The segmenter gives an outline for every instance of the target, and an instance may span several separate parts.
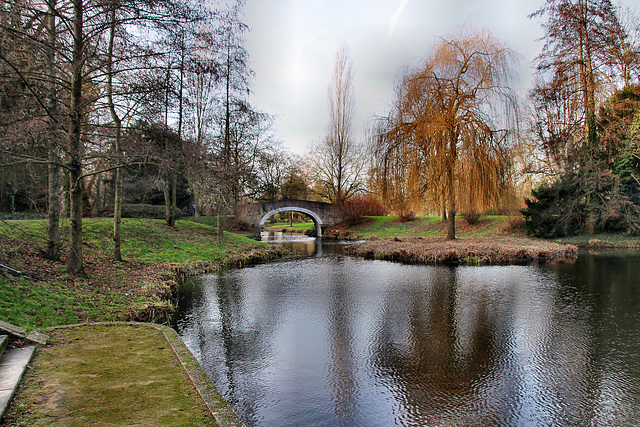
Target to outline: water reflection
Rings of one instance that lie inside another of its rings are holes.
[[[324,240],[320,238],[307,236],[303,234],[278,231],[261,231],[261,241],[275,243],[286,248],[295,254],[301,257],[313,256],[318,257],[329,255],[338,255],[342,254],[342,249],[345,245],[354,242],[350,242],[335,240]]]
[[[308,236],[301,234],[288,233],[280,231],[261,231],[261,241],[266,242],[276,242],[280,245],[299,255],[304,256],[316,255],[321,257],[322,253],[320,241],[318,238]]]
[[[636,425],[640,423],[640,359],[638,297],[637,255],[582,255],[576,263],[543,266],[457,267],[406,266],[334,255],[269,264],[201,278],[187,287],[178,331],[247,425],[283,426],[290,425]]]

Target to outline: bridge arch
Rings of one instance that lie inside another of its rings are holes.
[[[285,198],[281,200],[255,202],[251,202],[240,205],[238,211],[238,220],[250,225],[256,229],[257,233],[256,237],[259,239],[260,235],[259,231],[269,217],[277,213],[288,211],[299,212],[308,215],[313,221],[315,225],[317,236],[321,237],[325,228],[333,226],[337,224],[341,221],[342,216],[338,208],[334,205],[330,203]]]
[[[300,212],[306,214],[311,217],[314,223],[316,230],[316,235],[321,238],[322,234],[322,228],[323,222],[319,215],[311,210],[306,208],[295,206],[285,206],[270,211],[263,215],[259,222],[258,226],[261,228],[267,220],[269,218],[274,215],[278,213],[289,211]]]

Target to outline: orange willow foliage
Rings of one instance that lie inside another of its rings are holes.
[[[420,67],[407,68],[396,86],[396,97],[393,108],[388,116],[377,124],[374,152],[377,167],[374,173],[386,202],[415,206],[423,201],[438,207],[445,206],[449,216],[448,239],[455,239],[455,217],[458,207],[465,213],[474,213],[499,204],[508,184],[511,165],[509,147],[517,115],[517,98],[510,86],[517,55],[487,32],[460,34],[456,39],[439,41]]]

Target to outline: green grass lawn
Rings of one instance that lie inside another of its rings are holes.
[[[92,322],[132,320],[168,322],[175,309],[170,301],[177,284],[176,270],[197,274],[200,268],[214,269],[234,263],[256,262],[275,256],[276,248],[226,231],[220,244],[214,221],[203,220],[201,224],[186,220],[179,220],[175,228],[169,228],[162,220],[124,219],[122,229],[124,262],[112,261],[111,218],[83,219],[83,247],[86,276],[74,276],[66,273],[65,260],[53,261],[45,259],[42,254],[46,239],[46,220],[0,221],[0,263],[25,273],[22,278],[0,273],[0,319],[31,330],[53,326]],[[63,329],[53,332],[53,345],[40,348],[5,420],[12,425],[135,425],[166,426],[217,425],[161,332],[151,328],[90,326],[81,328]],[[61,222],[62,253],[66,254],[69,231],[68,221]]]
[[[354,233],[354,237],[362,239],[397,237],[440,237],[445,235],[447,224],[441,221],[439,217],[435,216],[417,217],[411,221],[401,222],[397,217],[391,216],[376,216],[372,217],[367,217],[361,224],[348,227],[348,229]],[[502,228],[506,222],[505,216],[483,216],[476,224],[472,225],[467,224],[463,218],[456,218],[456,231],[458,237],[488,237],[502,232]]]
[[[361,224],[345,227],[352,233],[350,238],[363,239],[390,238],[395,237],[413,237],[434,238],[446,236],[447,224],[441,221],[438,216],[416,217],[413,221],[401,222],[395,216],[380,216],[378,217],[367,217]],[[505,231],[509,224],[509,217],[498,215],[487,215],[481,217],[477,223],[472,225],[468,224],[463,217],[456,217],[456,236],[461,239],[468,238],[490,238],[506,234],[514,236],[528,237],[523,231],[513,232]],[[581,247],[611,247],[640,249],[640,236],[632,236],[622,233],[601,233],[597,234],[585,234],[554,239],[549,239],[558,242],[572,244]]]
[[[196,261],[222,261],[228,254],[267,244],[232,233],[224,232],[223,242],[218,244],[215,222],[204,218],[202,223],[198,223],[188,220],[178,220],[175,228],[168,227],[163,220],[147,219],[122,219],[122,257],[148,263],[188,263]],[[89,253],[93,252],[107,256],[111,253],[113,220],[109,218],[90,218],[83,220],[83,235],[85,251]],[[26,221],[10,221],[0,222],[0,238],[21,240],[31,244],[44,246],[46,234],[46,220],[28,220]],[[68,221],[61,221],[61,230],[63,245],[67,242],[69,230]]]
[[[266,230],[273,229],[279,230],[284,228],[291,229],[295,231],[313,230],[315,226],[313,222],[294,222],[291,226],[289,222],[282,222],[284,223],[270,224],[269,225],[265,224],[262,228]]]
[[[163,221],[159,220],[141,223],[133,221],[127,225],[124,235],[123,256],[128,257],[134,257],[142,261],[152,263],[165,263],[169,262],[187,264],[196,261],[214,261],[219,262],[225,259],[229,254],[250,249],[257,246],[266,246],[265,243],[232,233],[224,232],[223,242],[218,244],[215,224],[199,223],[188,221],[178,221],[176,230],[165,226]]]
[[[15,281],[0,277],[0,319],[27,329],[33,329],[53,326],[61,324],[72,324],[80,322],[87,318],[94,317],[100,313],[101,297],[95,293],[90,299],[85,292],[83,298],[78,298],[73,288],[58,282],[33,284],[22,278]],[[106,312],[99,316],[109,320],[110,315]],[[109,312],[114,309],[111,305]]]

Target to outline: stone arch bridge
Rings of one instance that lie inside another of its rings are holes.
[[[310,217],[314,221],[317,236],[322,236],[324,230],[340,222],[342,218],[336,206],[330,203],[308,201],[306,200],[284,199],[279,201],[247,203],[241,207],[239,219],[257,229],[259,235],[259,230],[270,217],[281,212],[291,211],[304,213]]]

